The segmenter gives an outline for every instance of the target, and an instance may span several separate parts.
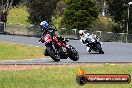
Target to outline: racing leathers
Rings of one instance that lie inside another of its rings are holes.
[[[87,46],[86,39],[92,36],[93,36],[98,39],[96,40],[99,41],[100,40],[98,36],[93,34],[85,33],[87,34],[85,34],[81,36],[80,35],[80,40],[84,46],[85,44],[87,48],[86,50],[89,52],[91,52],[91,51],[90,47]]]

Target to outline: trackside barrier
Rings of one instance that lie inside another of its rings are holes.
[[[15,34],[26,35],[40,37],[41,35],[41,30],[39,26],[33,25],[16,24],[15,24],[7,24],[6,29],[6,31],[10,33],[11,34]],[[128,43],[132,43],[132,34],[128,34],[128,35],[125,33],[119,33],[107,32],[97,31],[93,32],[85,31],[87,32],[95,34],[99,36],[100,36],[101,40],[101,41],[108,42],[123,42],[125,43],[126,41],[126,37],[128,42]],[[57,35],[61,35],[67,38],[75,39],[79,39],[79,30],[75,29],[74,29],[60,28],[62,29],[58,29],[59,34],[58,32]],[[3,24],[0,24],[0,30],[0,32],[4,30],[2,29],[1,28],[3,28]]]

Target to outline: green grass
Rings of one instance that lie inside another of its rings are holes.
[[[78,73],[78,67],[80,66],[66,67],[68,66],[58,67],[52,67],[54,66],[44,67],[44,66],[42,67],[37,69],[27,70],[16,71],[12,70],[13,71],[0,71],[0,88],[132,88],[132,83],[128,84],[87,84],[83,86],[78,85],[76,82],[76,76]],[[91,65],[87,66],[83,66],[83,67],[86,71],[88,75],[90,73],[99,74],[131,74],[132,76],[132,65],[121,66],[117,65],[113,66],[112,65],[108,65],[96,66]]]
[[[0,60],[10,60],[23,59],[27,59],[40,58],[44,58],[43,52],[43,48],[32,46],[24,45],[20,45],[13,43],[0,43]]]
[[[9,12],[8,18],[7,19],[7,23],[20,24],[26,24],[24,25],[29,24],[26,20],[28,20],[28,16],[29,16],[28,12],[26,11],[26,7],[24,6],[20,6],[17,8],[12,8]]]

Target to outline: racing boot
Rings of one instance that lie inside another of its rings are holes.
[[[46,56],[50,56],[49,55],[46,49],[45,49],[43,54]]]

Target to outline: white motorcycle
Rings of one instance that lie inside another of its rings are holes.
[[[89,35],[87,39],[85,41],[87,47],[88,45],[89,49],[88,51],[91,52],[92,51],[99,52],[99,54],[104,54],[104,50],[103,52],[100,41],[98,40],[99,39],[92,35]]]

